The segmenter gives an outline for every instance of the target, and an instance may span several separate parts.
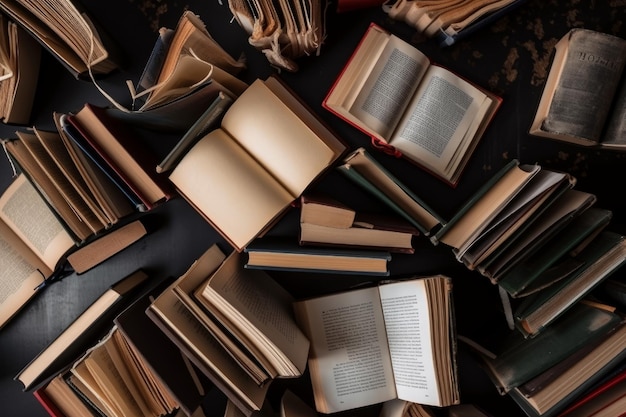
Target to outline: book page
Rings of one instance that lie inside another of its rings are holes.
[[[61,258],[74,244],[70,236],[34,187],[23,175],[19,175],[0,198],[0,217],[31,250],[34,254],[40,258],[50,270],[54,270],[57,263]]]
[[[382,313],[378,288],[372,287],[298,302],[294,304],[299,321],[311,340],[311,349],[309,367],[318,412],[336,412],[378,403],[395,398],[396,392],[393,381],[393,374]]]
[[[234,102],[226,113],[222,122],[222,128],[238,141],[242,147],[282,184],[291,194],[293,199],[297,198],[311,182],[335,160],[337,154],[313,128],[293,111],[289,105],[284,102],[260,80],[257,80]]]
[[[396,387],[398,394],[398,398],[423,404],[436,405],[440,404],[434,360],[432,339],[434,335],[430,327],[430,308],[424,280],[417,280],[381,285],[379,289]]]
[[[449,164],[457,154],[457,149],[472,140],[479,124],[477,120],[481,121],[491,106],[491,99],[477,88],[451,72],[441,67],[431,66],[422,81],[408,108],[389,142],[393,146],[411,158],[440,174],[446,172]]]
[[[211,132],[204,137],[189,151],[172,172],[169,178],[186,198],[213,224],[239,247],[243,247],[271,222],[294,198],[225,132],[220,129]]]
[[[264,271],[247,269],[243,267],[245,258],[241,253],[233,252],[209,280],[202,290],[198,289],[198,297],[208,302],[208,307],[213,314],[226,320],[225,326],[238,337],[261,350],[283,376],[297,376],[305,371],[309,342],[296,323],[292,308],[293,297]]]
[[[386,141],[389,140],[398,122],[404,113],[410,100],[420,81],[430,64],[428,58],[413,46],[395,36],[391,35],[386,46],[378,59],[367,80],[364,84],[349,111],[363,123],[374,135]]]

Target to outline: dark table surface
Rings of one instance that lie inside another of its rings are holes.
[[[449,218],[480,184],[513,157],[524,163],[538,163],[548,168],[568,171],[578,179],[576,188],[596,194],[598,206],[612,210],[614,215],[610,228],[625,233],[626,213],[621,181],[626,173],[625,154],[585,149],[529,136],[527,132],[548,72],[553,44],[572,27],[585,27],[626,37],[626,4],[620,1],[606,2],[587,0],[531,0],[510,14],[455,45],[441,49],[433,40],[422,39],[406,24],[389,19],[379,8],[336,14],[331,3],[327,14],[326,37],[319,55],[298,59],[300,69],[295,73],[282,72],[278,74],[352,147],[364,146],[370,149],[369,139],[321,108],[322,100],[370,22],[375,22],[418,47],[436,62],[499,94],[504,100],[501,109],[479,145],[458,186],[453,189],[408,162],[372,151],[375,157],[445,218]],[[145,268],[157,277],[180,276],[211,244],[217,243],[226,253],[233,249],[180,197],[160,206],[151,213],[158,226],[149,236],[97,267],[80,276],[73,275],[45,289],[0,331],[0,399],[3,416],[46,416],[45,412],[30,393],[23,393],[19,382],[12,380],[16,373],[50,342],[110,284],[138,268]],[[248,44],[246,35],[233,19],[226,2],[210,1],[109,0],[84,2],[86,6],[121,46],[127,57],[127,67],[98,81],[98,85],[115,100],[126,106],[131,104],[125,80],[137,81],[153,45],[159,26],[174,27],[183,10],[189,9],[200,15],[212,35],[233,56],[245,55],[248,67],[241,76],[247,82],[278,72],[268,64],[263,55]],[[498,305],[497,290],[480,275],[468,271],[454,259],[448,247],[434,247],[425,239],[417,239],[415,255],[396,255],[391,262],[392,274],[424,275],[438,273],[449,275],[454,281],[458,330],[464,332],[502,322],[503,316],[494,317],[491,311]],[[52,111],[68,112],[77,110],[87,101],[101,106],[111,104],[92,83],[75,79],[49,55],[44,54],[31,124],[41,129],[53,129]],[[515,417],[524,415],[508,397],[500,397],[477,365],[461,350],[458,354],[462,401],[476,403],[495,416]],[[303,274],[296,279],[278,274],[276,278],[298,298],[347,288],[362,281],[359,277]],[[385,211],[384,207],[332,170],[313,187],[327,192],[360,211]],[[139,137],[153,150],[163,155],[176,143],[177,136],[142,132]],[[291,210],[270,233],[293,235],[297,234],[297,211]],[[206,415],[221,416],[224,399],[217,393],[207,400]],[[12,172],[6,158],[0,158],[0,186],[4,189],[11,180]],[[293,386],[306,400],[311,401],[308,380],[302,378]],[[2,125],[0,129],[3,138],[15,137],[15,131],[24,127]],[[345,413],[351,415],[376,415],[377,407]]]

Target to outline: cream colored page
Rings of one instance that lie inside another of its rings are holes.
[[[424,280],[412,280],[410,281],[381,285],[379,289],[396,386],[398,398],[422,404],[440,405],[440,397],[437,386],[432,341],[433,336],[430,326],[430,313]]]
[[[0,198],[0,217],[15,233],[47,266],[50,270],[54,270],[57,262],[75,244],[70,236],[45,202],[30,182],[21,174],[9,187]]]
[[[396,397],[393,376],[382,315],[378,289],[374,287],[298,302],[299,318],[307,323],[304,327],[310,331],[311,347],[309,366],[316,398],[323,397],[330,413],[382,402]]]
[[[252,239],[293,200],[292,196],[285,190],[224,132],[219,129],[210,133],[196,144],[172,172],[169,178],[175,185],[203,214],[238,246],[242,247]]]
[[[281,182],[294,198],[298,197],[304,190],[334,159],[334,152],[312,130],[266,87],[262,80],[257,80],[231,105],[222,122],[222,127],[232,136],[269,172]]]
[[[28,248],[0,221],[0,327],[5,323],[36,293],[35,289],[51,272],[44,264],[28,251]]]
[[[359,93],[349,112],[355,116],[379,137],[389,141],[398,122],[406,108],[430,63],[427,57],[414,47],[399,38],[392,35]]]
[[[416,156],[417,160],[437,172],[443,172],[472,125],[481,110],[483,116],[486,109],[482,105],[486,99],[485,94],[467,82],[442,67],[431,66],[409,106],[391,140],[392,145],[406,154]]]

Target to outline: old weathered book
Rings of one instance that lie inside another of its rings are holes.
[[[3,292],[4,301],[0,305],[0,327],[12,317],[36,294],[48,284],[72,272],[82,273],[103,261],[136,241],[147,234],[147,230],[140,220],[136,220],[96,238],[80,243],[74,240],[73,236],[37,190],[24,175],[18,175],[0,198],[0,241],[6,249],[0,253],[3,263],[7,266],[0,272],[0,276],[5,285]]]
[[[41,47],[25,30],[2,14],[0,20],[0,117],[4,123],[26,125],[30,120],[36,89],[38,82],[41,57]]]
[[[429,58],[414,46],[372,23],[322,103],[325,108],[370,136],[374,145],[404,157],[453,186],[457,184],[463,171],[477,144],[496,112],[502,100],[497,96],[450,71],[432,63]]]
[[[120,59],[117,47],[102,28],[93,20],[78,1],[64,0],[56,0],[43,3],[30,0],[12,0],[0,2],[0,9],[14,21],[20,25],[76,77],[87,78],[90,72],[94,74],[106,74],[118,68]]]
[[[382,283],[378,286],[363,288],[297,301],[294,306],[299,323],[311,341],[309,368],[317,411],[325,413],[338,412],[384,402],[396,398],[427,405],[448,406],[459,402],[456,365],[456,344],[455,321],[452,308],[452,286],[450,278],[441,275]]]
[[[236,99],[225,114],[220,127],[208,133],[191,148],[168,176],[182,196],[239,251],[256,237],[265,231],[297,200],[307,187],[332,165],[345,152],[346,146],[289,90],[274,76],[265,81],[258,79]]]
[[[299,245],[297,241],[284,238],[275,238],[269,236],[253,240],[243,251],[248,255],[244,266],[249,269],[258,269],[305,272],[368,275],[376,275],[385,276],[390,274],[388,264],[391,259],[391,254],[386,250],[360,249],[336,247],[330,248]]]
[[[157,297],[145,312],[154,322],[179,348],[191,361],[243,414],[248,416],[262,408],[270,383],[260,384],[255,381],[233,357],[227,349],[180,299],[174,288],[180,286],[182,291],[198,287],[219,268],[225,258],[224,253],[214,244],[189,267],[187,271]],[[187,292],[188,298],[194,295]]]
[[[624,115],[626,108],[626,83],[621,82],[626,64],[626,40],[613,35],[583,28],[574,28],[564,35],[556,45],[548,77],[530,129],[530,134],[579,145],[620,150],[626,149]]]

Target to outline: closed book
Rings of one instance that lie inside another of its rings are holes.
[[[408,253],[414,253],[413,242],[413,237],[420,235],[419,230],[403,219],[376,213],[357,213],[352,226],[347,228],[338,228],[303,222],[300,223],[300,245],[322,245],[342,247],[349,247],[359,249],[382,250],[391,252]]]
[[[508,337],[505,348],[493,358],[483,357],[484,368],[498,390],[501,394],[505,394],[547,371],[548,369],[595,342],[602,339],[621,323],[621,317],[613,312],[585,304],[578,304],[542,332],[533,338],[524,338],[518,331],[513,331]]]
[[[327,273],[353,274],[370,275],[380,275],[385,276],[389,275],[388,263],[391,259],[391,254],[386,251],[348,249],[338,248],[326,248],[303,246],[294,241],[282,239],[266,237],[254,240],[244,250],[248,257],[244,267],[251,269],[259,269]]]
[[[623,265],[626,260],[626,241],[622,235],[608,231],[604,231],[590,242],[580,254],[572,258],[578,266],[572,273],[543,289],[524,298],[514,313],[515,321],[518,329],[527,335],[533,335],[540,331],[595,288],[600,283]]]
[[[357,212],[345,204],[325,194],[309,192],[300,196],[300,222],[342,229],[348,228],[352,226]]]
[[[562,278],[551,274],[550,268],[556,266],[567,254],[589,238],[594,236],[607,225],[612,217],[612,211],[600,208],[591,207],[577,216],[558,233],[544,245],[542,249],[519,263],[498,280],[498,284],[513,297],[523,297],[548,286],[555,280]]]

